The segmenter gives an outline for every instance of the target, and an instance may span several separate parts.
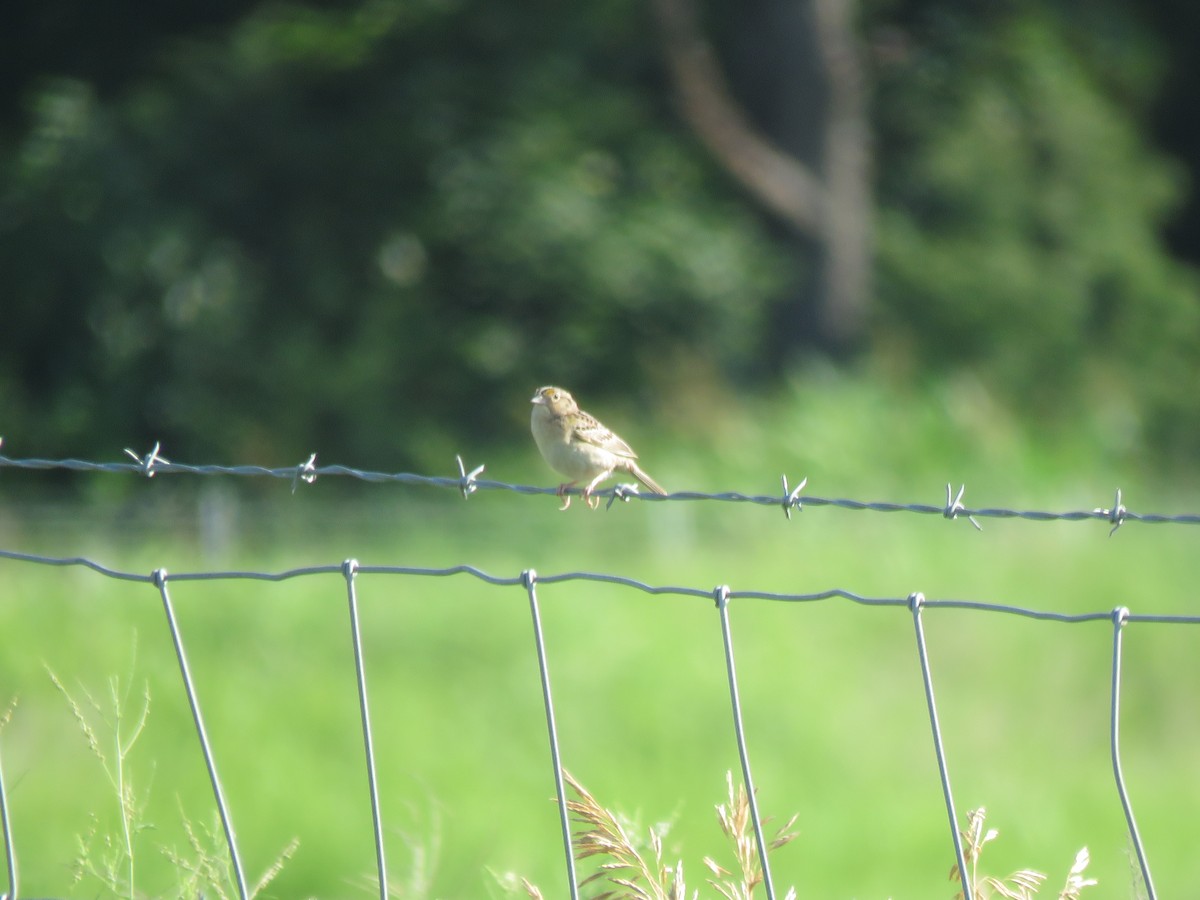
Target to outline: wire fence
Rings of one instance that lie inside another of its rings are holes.
[[[1157,898],[1152,875],[1122,771],[1120,717],[1123,630],[1133,622],[1200,626],[1200,616],[1132,612],[1126,607],[1080,613],[1064,613],[1015,605],[964,600],[928,600],[920,593],[894,597],[873,597],[838,588],[811,593],[792,593],[650,584],[618,574],[580,571],[543,575],[530,568],[515,576],[498,576],[469,565],[440,568],[362,564],[351,558],[338,565],[317,565],[272,572],[247,570],[175,572],[160,568],[147,574],[113,569],[87,557],[57,557],[0,549],[0,559],[42,566],[83,568],[109,578],[153,586],[159,594],[230,858],[236,889],[242,900],[250,896],[232,818],[218,772],[170,593],[170,584],[199,581],[279,581],[333,574],[342,577],[346,591],[374,837],[379,896],[386,900],[388,884],[383,827],[356,590],[357,577],[364,574],[413,577],[467,576],[492,586],[521,587],[527,595],[536,650],[565,860],[565,878],[572,900],[580,897],[548,664],[537,591],[539,585],[596,581],[654,595],[675,595],[712,600],[720,618],[732,723],[767,898],[775,900],[776,894],[759,812],[742,714],[729,603],[741,599],[804,604],[838,597],[868,607],[903,607],[911,614],[927,709],[950,834],[964,897],[976,897],[958,821],[925,638],[924,613],[932,609],[961,609],[1071,624],[1108,621],[1112,631],[1109,739],[1113,778],[1147,898]],[[962,503],[965,490],[947,486],[943,505],[910,504],[825,498],[803,494],[807,479],[792,487],[784,475],[779,495],[683,492],[666,495],[641,494],[630,484],[596,492],[611,507],[616,501],[683,502],[731,502],[781,508],[787,517],[806,508],[832,507],[853,510],[966,518],[978,529],[982,518],[1031,520],[1107,523],[1110,537],[1126,523],[1200,525],[1200,514],[1169,515],[1133,512],[1125,507],[1119,489],[1111,506],[1064,512],[967,507]],[[290,481],[292,490],[323,477],[347,477],[375,483],[422,485],[457,490],[465,500],[478,491],[508,491],[523,495],[558,494],[556,489],[481,479],[484,466],[469,469],[459,457],[457,476],[444,477],[367,471],[341,466],[317,466],[315,454],[295,467],[184,465],[163,458],[157,446],[144,456],[127,449],[131,462],[0,458],[0,469],[67,471],[145,476],[265,477]],[[18,900],[18,861],[3,772],[0,765],[0,828],[3,834],[8,888],[0,900]]]

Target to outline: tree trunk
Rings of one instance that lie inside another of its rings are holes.
[[[853,29],[853,0],[811,0],[811,17],[790,6],[795,0],[775,0],[763,28],[774,29],[779,19],[790,47],[816,47],[815,74],[821,81],[821,102],[804,109],[809,121],[799,121],[790,109],[780,119],[790,123],[773,136],[756,126],[730,89],[713,49],[700,30],[693,0],[654,0],[671,77],[680,101],[683,116],[712,153],[758,202],[820,250],[812,317],[818,342],[834,351],[849,348],[863,336],[870,290],[870,158],[864,80]],[[781,97],[794,99],[800,87],[785,85]],[[805,160],[805,147],[816,148],[815,159]],[[780,38],[773,33],[758,35],[763,42]],[[792,65],[783,77],[797,78],[796,66]]]

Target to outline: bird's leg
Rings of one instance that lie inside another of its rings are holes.
[[[564,501],[559,511],[564,511],[569,508],[571,501],[571,497],[566,493],[568,489],[575,485],[578,482],[572,482],[560,484],[555,495]]]
[[[611,476],[613,470],[609,469],[601,473],[595,478],[584,488],[583,493],[585,500],[588,504],[589,508],[594,509],[598,508],[599,504],[599,498],[593,498],[592,493],[600,482]],[[595,503],[593,505],[593,499],[595,499]]]

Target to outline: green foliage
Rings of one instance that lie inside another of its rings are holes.
[[[160,846],[157,852],[169,862],[165,887],[146,893],[140,871],[147,855],[145,834],[156,830],[146,815],[149,790],[139,785],[144,774],[131,764],[132,752],[143,736],[150,708],[149,684],[143,685],[139,710],[130,710],[130,682],[122,686],[120,677],[109,676],[106,697],[99,699],[82,684],[72,692],[52,669],[46,668],[50,682],[66,701],[91,753],[101,765],[119,808],[119,835],[108,832],[108,818],[91,812],[87,832],[77,837],[78,852],[71,865],[73,883],[119,897],[168,896],[201,896],[207,891],[224,900],[238,892],[219,818],[214,811],[212,827],[197,826],[181,813],[190,853]],[[249,893],[250,897],[258,896],[277,875],[298,847],[295,839],[283,849]],[[136,715],[131,723],[126,721],[131,711]],[[7,721],[0,721],[1,732]]]
[[[683,128],[670,102],[652,18],[644,3],[610,0],[580,8],[546,3],[474,6],[427,1],[366,0],[334,9],[287,2],[252,6],[232,24],[141,36],[132,74],[116,79],[45,75],[26,84],[26,122],[0,143],[0,269],[4,273],[0,387],[9,453],[116,457],[121,447],[162,443],[167,457],[274,464],[319,450],[322,460],[393,469],[444,465],[465,441],[521,434],[529,389],[556,380],[589,397],[608,390],[644,404],[669,391],[751,381],[779,370],[766,347],[801,346],[806,335],[772,336],[797,285],[794,243],[773,231]],[[1118,0],[1070,12],[1019,3],[983,8],[877,0],[863,11],[864,35],[895,26],[904,52],[874,73],[879,255],[873,356],[890,376],[969,370],[995,395],[1048,420],[1068,405],[1095,408],[1135,448],[1194,450],[1200,419],[1191,395],[1200,373],[1200,311],[1196,276],[1167,256],[1157,233],[1184,191],[1179,171],[1148,146],[1141,127],[1163,70],[1159,43]],[[750,39],[727,51],[754,56]]]
[[[1024,11],[1001,17],[988,30],[963,38],[956,67],[936,73],[937,54],[950,55],[946,48],[926,48],[933,58],[914,62],[915,76],[891,84],[880,114],[897,149],[883,175],[879,234],[880,301],[885,321],[884,342],[901,335],[929,368],[970,367],[1009,397],[1049,418],[1079,399],[1132,417],[1157,444],[1193,444],[1199,423],[1191,389],[1200,373],[1200,312],[1195,275],[1165,256],[1157,233],[1182,193],[1179,171],[1146,146],[1128,109],[1118,103],[1091,65],[1092,53],[1071,44],[1069,26],[1049,11]]]
[[[37,508],[6,504],[6,546],[63,556],[80,553],[129,571],[266,570],[358,559],[365,565],[475,565],[498,575],[593,570],[686,587],[801,592],[841,587],[872,596],[977,599],[1075,613],[1127,605],[1135,612],[1193,612],[1195,537],[1192,527],[1128,523],[1110,539],[1106,523],[984,519],[984,532],[940,517],[807,506],[787,520],[777,508],[711,503],[632,504],[559,513],[554,498],[481,491],[470,498],[396,485],[372,485],[369,505],[330,505],[325,478],[292,494],[285,481],[229,519],[231,556],[211,556],[173,504],[152,517],[131,517],[126,506],[71,507],[37,529]],[[432,578],[362,574],[358,594],[389,867],[398,884],[430,858],[419,882],[430,897],[485,897],[486,869],[521,872],[556,896],[563,894],[563,855],[525,590],[487,586],[466,575]],[[730,606],[742,705],[762,816],[781,822],[798,809],[800,838],[772,862],[775,881],[816,897],[949,897],[951,849],[910,616],[905,609],[865,608],[837,598],[805,604],[744,599]],[[301,842],[264,897],[353,897],[375,866],[344,582],[335,575],[279,581],[177,581],[171,594],[248,872],[268,871],[293,836]],[[88,684],[113,723],[107,679],[130,670],[129,633],[140,634],[137,668],[113,694],[134,688],[121,732],[127,743],[147,683],[155,701],[129,761],[143,819],[157,826],[136,838],[138,884],[153,890],[179,876],[174,857],[223,859],[219,828],[180,827],[180,809],[204,823],[214,803],[156,588],[82,570],[0,560],[6,600],[0,607],[0,689],[22,700],[0,737],[24,889],[34,896],[67,896],[73,834],[90,831],[89,810],[112,810],[101,833],[120,834],[119,797],[43,668],[44,659],[68,686]],[[808,379],[770,401],[759,399],[688,444],[662,438],[637,446],[674,489],[778,491],[778,471],[810,476],[808,494],[938,504],[945,479],[966,480],[968,504],[1054,510],[1095,508],[1120,484],[1133,511],[1184,512],[1197,506],[1197,486],[1113,468],[1073,429],[1068,447],[1052,446],[996,412],[980,417],[978,393],[881,387],[879,380]],[[1059,871],[1084,842],[1092,853],[1087,875],[1131,897],[1126,823],[1114,790],[1107,737],[1112,633],[1108,621],[1071,625],[951,609],[924,612],[941,725],[959,809],[988,804],[1006,839],[989,844],[985,872]],[[711,850],[713,779],[737,764],[717,611],[706,597],[650,596],[612,584],[544,583],[539,596],[564,764],[582,773],[605,806],[673,819],[665,860]],[[1143,835],[1163,896],[1184,895],[1200,878],[1193,834],[1177,825],[1193,813],[1199,662],[1191,629],[1133,622],[1125,633],[1121,746]],[[178,479],[91,476],[128,479],[142,502],[174,490]],[[509,478],[526,460],[489,458],[489,475]],[[116,729],[93,726],[111,762]]]
[[[713,169],[642,84],[655,49],[639,6],[618,3],[580,18],[577,9],[479,10],[434,4],[367,3],[345,12],[264,6],[223,38],[179,44],[158,77],[141,80],[110,102],[77,80],[48,84],[33,97],[30,129],[5,164],[13,176],[3,220],[7,305],[0,379],[7,400],[5,431],[44,454],[158,439],[191,455],[252,462],[319,449],[361,464],[411,464],[425,454],[445,458],[444,439],[503,430],[532,387],[550,380],[628,386],[639,380],[630,360],[683,346],[730,369],[753,357],[765,299],[777,291],[786,268],[749,211],[711,188]],[[629,71],[597,79],[588,60],[617,46]],[[380,416],[404,427],[379,429]]]

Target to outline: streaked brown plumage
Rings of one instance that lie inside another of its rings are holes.
[[[559,495],[564,497],[563,511],[570,506],[570,498],[564,492],[580,481],[587,482],[582,493],[591,506],[592,494],[598,484],[618,471],[627,472],[656,494],[665,495],[666,491],[637,465],[637,456],[627,443],[591,415],[581,410],[570,393],[554,385],[539,388],[532,398],[531,430],[542,456],[553,469],[571,480],[559,487]]]

